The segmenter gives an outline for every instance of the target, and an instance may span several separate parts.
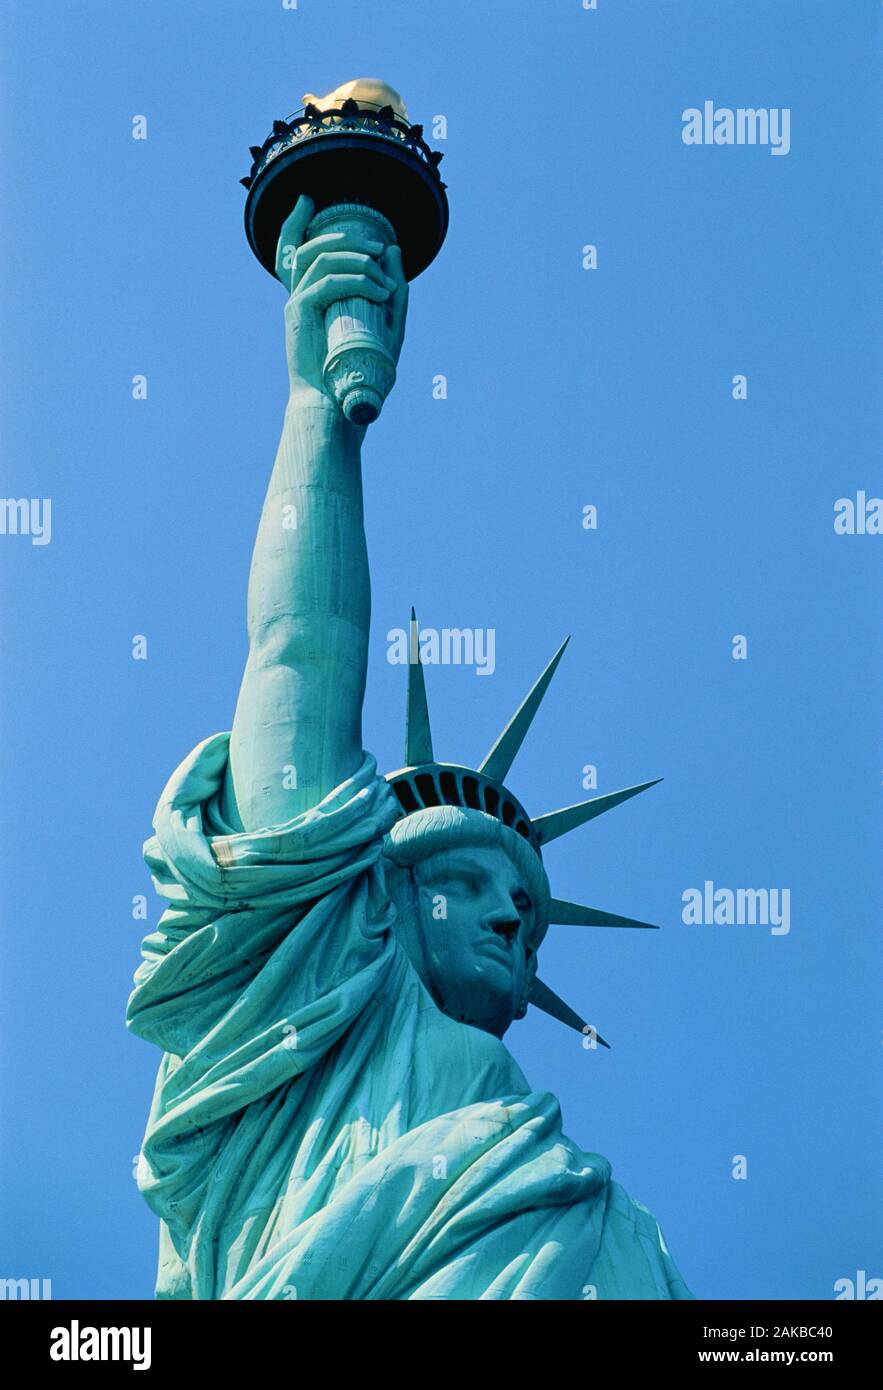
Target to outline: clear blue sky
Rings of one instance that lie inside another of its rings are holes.
[[[423,625],[495,628],[494,676],[452,666],[428,671],[437,753],[458,762],[478,759],[564,633],[574,639],[510,781],[534,814],[580,798],[583,765],[597,764],[601,792],[660,775],[664,784],[548,850],[555,892],[662,923],[659,934],[550,929],[542,971],[614,1044],[593,1055],[562,1027],[535,1015],[513,1028],[509,1043],[534,1085],[559,1095],[570,1135],[612,1159],[615,1175],[656,1213],[689,1286],[703,1297],[829,1298],[837,1278],[881,1274],[872,1089],[880,1058],[878,898],[881,777],[880,537],[834,535],[834,500],[883,490],[877,443],[880,240],[875,0],[702,2],[507,0],[364,4],[364,0],[215,0],[2,2],[2,494],[53,499],[51,545],[0,535],[4,606],[0,831],[3,1079],[0,1276],[52,1278],[55,1297],[150,1297],[157,1229],[131,1178],[159,1054],[124,1031],[123,1014],[145,924],[131,920],[132,895],[152,892],[140,855],[158,795],[175,764],[205,735],[229,727],[245,653],[245,591],[251,546],[284,408],[283,292],[254,261],[241,231],[247,149],[312,91],[367,73],[398,85],[418,121],[444,113],[452,228],[441,257],[415,285],[398,388],[364,449],[375,615],[365,740],[384,768],[401,765],[405,671],[386,662],[386,635],[416,605]],[[791,149],[684,146],[680,112],[708,98],[719,106],[791,108]],[[709,879],[719,886],[791,888],[791,930],[682,924],[681,893]],[[147,635],[149,660],[131,660],[132,635]],[[581,269],[583,244],[598,245],[598,270]],[[748,636],[748,661],[731,659],[733,635]],[[748,400],[731,399],[734,374],[748,375]],[[131,399],[134,374],[147,374],[148,400]],[[599,507],[598,531],[582,529],[584,505]],[[434,374],[448,376],[448,400],[432,399]],[[148,116],[148,140],[130,138],[136,114]],[[748,1156],[748,1180],[730,1176],[738,1154]]]

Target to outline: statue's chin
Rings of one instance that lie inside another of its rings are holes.
[[[440,1009],[449,1017],[458,1022],[467,1024],[501,1038],[514,1019],[510,999],[489,994],[487,990],[465,989],[460,986],[446,988],[435,982],[432,993]]]

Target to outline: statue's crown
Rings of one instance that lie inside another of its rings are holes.
[[[656,784],[660,778],[600,796],[532,818],[504,782],[536,714],[570,639],[565,639],[477,768],[437,760],[434,755],[416,615],[412,608],[409,635],[409,667],[404,768],[385,774],[400,804],[403,819],[436,807],[449,806],[490,816],[525,840],[542,860],[542,846]],[[549,923],[603,927],[653,928],[651,924],[552,897]],[[588,1028],[583,1019],[539,979],[535,979],[529,1002],[583,1032]]]

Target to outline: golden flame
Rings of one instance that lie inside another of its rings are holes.
[[[305,93],[303,97],[304,104],[311,104],[322,112],[339,106],[347,99],[354,99],[359,106],[371,110],[378,110],[385,106],[390,106],[403,121],[411,123],[401,95],[387,83],[378,78],[360,78],[342,84],[326,95],[321,97],[313,93]]]

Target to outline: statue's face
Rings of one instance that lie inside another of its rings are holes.
[[[414,866],[413,876],[420,960],[414,963],[440,1007],[450,1016],[501,1037],[523,1005],[536,965],[534,940],[535,909],[517,868],[501,847],[464,847],[432,854]]]

